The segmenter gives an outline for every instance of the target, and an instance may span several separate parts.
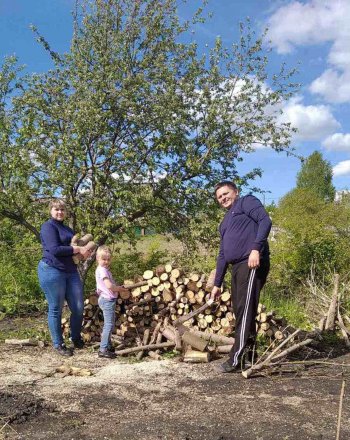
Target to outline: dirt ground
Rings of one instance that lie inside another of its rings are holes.
[[[239,374],[219,374],[214,371],[214,366],[219,360],[206,364],[186,364],[175,359],[134,363],[121,359],[99,359],[91,349],[80,350],[71,358],[65,359],[55,354],[51,348],[25,347],[16,347],[0,344],[0,439],[91,440],[128,439],[167,440],[199,440],[336,439],[341,390],[345,378],[345,393],[341,412],[340,439],[350,439],[350,394],[349,390],[350,352],[308,368],[258,376],[247,380]],[[62,376],[54,370],[64,363],[77,367],[90,369],[94,374],[89,377]]]

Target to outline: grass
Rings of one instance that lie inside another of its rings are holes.
[[[47,324],[47,319],[46,315],[40,315],[36,314],[31,316],[15,317],[8,319],[6,318],[0,321],[0,342],[4,342],[5,339],[25,339],[29,338],[38,339],[45,342],[49,342],[51,340]]]
[[[313,326],[306,312],[305,306],[298,295],[291,297],[290,296],[286,297],[282,292],[274,291],[267,285],[261,295],[260,302],[265,305],[268,311],[274,310],[276,314],[285,318],[289,324],[295,327],[307,330],[312,328]]]

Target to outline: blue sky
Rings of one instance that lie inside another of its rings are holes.
[[[350,0],[210,0],[206,10],[213,12],[213,17],[206,23],[195,26],[193,37],[201,48],[212,45],[217,35],[221,36],[226,46],[237,40],[239,22],[249,16],[258,33],[267,26],[273,49],[270,58],[270,70],[276,72],[283,61],[289,66],[294,67],[299,63],[299,72],[295,79],[302,85],[298,95],[285,104],[283,120],[291,122],[299,130],[292,142],[296,154],[306,157],[318,149],[331,164],[334,172],[333,182],[337,190],[350,189]],[[51,67],[50,60],[29,29],[29,24],[34,24],[50,43],[53,49],[59,52],[68,50],[72,31],[72,11],[75,0],[0,0],[0,58],[15,53],[30,72],[42,72]],[[278,154],[270,149],[258,149],[255,153],[246,155],[238,170],[243,173],[260,166],[264,172],[262,178],[256,180],[255,185],[266,191],[265,202],[276,201],[295,186],[297,173],[300,169],[300,161],[295,157],[288,157],[283,153]],[[201,1],[191,0],[185,5],[180,5],[179,12],[182,18],[188,18]]]

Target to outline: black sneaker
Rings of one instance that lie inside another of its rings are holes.
[[[64,344],[62,344],[58,347],[56,347],[54,348],[56,352],[62,356],[64,356],[68,357],[73,356],[73,353],[71,349],[66,347],[66,345]]]
[[[107,348],[107,352],[108,351],[112,353],[115,353],[115,347],[111,345],[110,344]]]
[[[236,366],[233,366],[229,360],[227,360],[222,364],[215,367],[215,370],[220,373],[228,373],[241,372],[242,370],[242,368],[240,364]]]
[[[112,352],[107,350],[108,351],[99,351],[98,353],[98,357],[101,358],[105,358],[112,359],[116,358],[116,354]]]
[[[83,349],[85,344],[84,345],[84,341],[81,339],[77,340],[72,340],[74,347],[74,348],[79,349]]]

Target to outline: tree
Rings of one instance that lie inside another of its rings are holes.
[[[335,189],[332,183],[332,174],[333,176],[332,168],[329,162],[323,159],[322,154],[316,150],[304,162],[300,171],[297,176],[297,188],[302,188],[311,190],[321,199],[327,201],[333,201],[335,196]]]
[[[133,236],[134,226],[148,225],[159,231],[173,231],[181,236],[191,230],[188,226],[196,216],[199,222],[212,199],[212,188],[218,180],[236,178],[242,185],[261,171],[255,170],[245,176],[237,176],[236,165],[243,153],[252,152],[257,142],[279,151],[288,150],[292,128],[287,124],[277,124],[278,104],[290,97],[296,86],[290,82],[292,72],[281,71],[270,78],[267,73],[268,59],[262,44],[262,38],[256,38],[249,25],[241,26],[241,39],[228,50],[224,48],[219,38],[208,54],[199,55],[196,42],[185,43],[192,22],[181,23],[177,15],[176,0],[87,0],[77,3],[74,30],[70,52],[58,55],[34,27],[34,31],[53,60],[54,68],[42,75],[18,76],[14,60],[8,60],[2,69],[0,111],[1,130],[0,145],[0,214],[21,224],[38,236],[38,227],[45,217],[41,202],[54,194],[64,197],[70,207],[71,223],[74,229],[92,233],[100,245],[111,237]],[[91,261],[80,268],[83,278]],[[192,21],[202,20],[200,10]]]
[[[323,278],[325,274],[336,272],[347,275],[350,262],[350,254],[345,250],[348,245],[350,237],[350,207],[345,203],[328,203],[315,195],[311,189],[295,188],[281,199],[277,208],[274,213],[274,224],[278,231],[276,239],[272,244],[272,264],[273,270],[270,278],[276,282],[290,288],[299,283],[304,282],[313,266],[317,278]]]

